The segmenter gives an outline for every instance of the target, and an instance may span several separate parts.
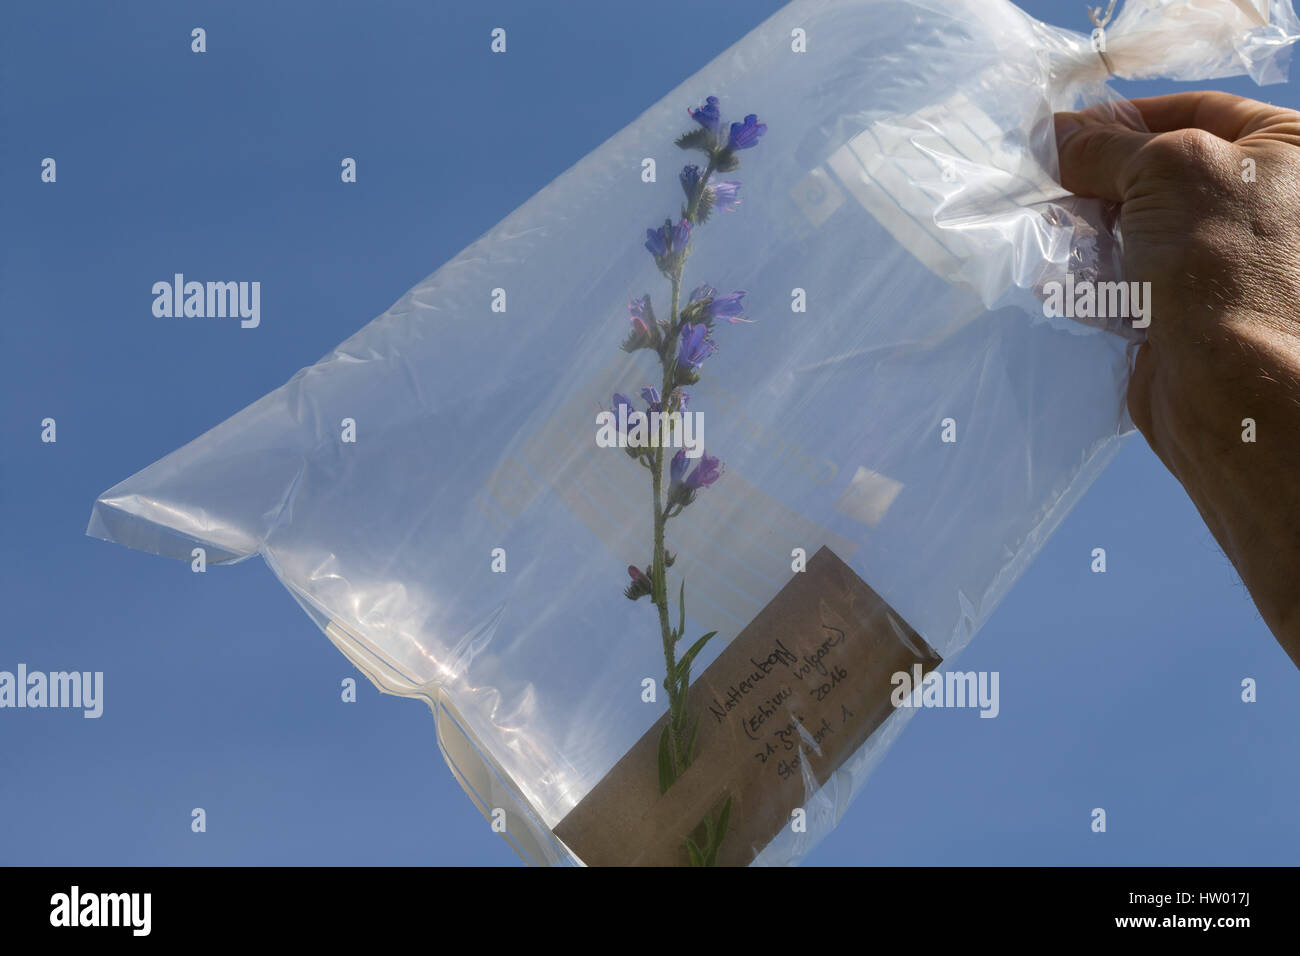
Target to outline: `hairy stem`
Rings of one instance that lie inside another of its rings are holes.
[[[675,641],[682,635],[675,635],[670,623],[665,554],[665,532],[668,515],[664,499],[663,480],[666,454],[661,443],[654,452],[652,470],[654,537],[652,577],[652,600],[658,611],[666,669],[665,688],[669,696],[669,734],[673,776],[674,782],[688,766],[686,704],[686,687],[679,687],[674,677],[676,669]],[[680,325],[680,296],[685,260],[683,255],[671,276],[671,304],[669,314],[669,328],[660,357],[663,375],[660,399],[664,411],[668,411],[676,376],[676,346]],[[715,165],[711,160],[683,216],[694,225],[700,202]]]
[[[664,539],[666,521],[662,497],[663,467],[664,454],[662,447],[655,450],[652,478],[654,505],[654,545],[652,579],[652,599],[658,610],[666,669],[665,688],[669,696],[670,725],[674,727],[680,705],[676,683],[672,678],[676,666],[674,637],[669,621],[667,594]],[[684,768],[675,730],[670,730],[673,779],[678,777]]]

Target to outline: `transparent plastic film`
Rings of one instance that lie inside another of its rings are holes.
[[[567,171],[321,360],[202,436],[105,492],[95,503],[87,533],[185,561],[200,546],[214,565],[259,555],[339,649],[384,692],[424,699],[436,715],[440,747],[467,793],[530,863],[689,863],[705,830],[720,864],[794,864],[833,828],[913,712],[892,700],[890,678],[948,668],[1131,430],[1124,407],[1133,327],[1044,314],[1042,284],[1061,277],[1120,278],[1118,243],[1102,204],[1069,196],[1057,183],[1052,113],[1115,100],[1092,37],[1039,23],[1005,0],[799,0],[780,11]],[[1119,76],[1280,80],[1299,30],[1288,0],[1131,0],[1104,27],[1107,55]],[[617,413],[625,396],[634,411],[700,415],[687,459],[602,444],[599,414]],[[639,180],[644,157],[657,158],[658,183]],[[792,50],[801,33],[818,55]],[[696,132],[694,151],[673,144]]]

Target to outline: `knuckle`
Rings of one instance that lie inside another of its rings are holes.
[[[1183,173],[1196,172],[1208,177],[1216,177],[1225,171],[1230,145],[1207,131],[1193,128],[1158,134],[1147,145],[1148,160],[1161,165],[1167,165]]]

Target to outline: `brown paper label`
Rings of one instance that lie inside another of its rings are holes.
[[[687,865],[685,838],[730,795],[732,804],[729,829],[718,856],[718,865],[747,865],[791,820],[792,813],[890,716],[894,673],[935,670],[942,658],[830,549],[822,547],[692,684],[688,695],[689,713],[701,715],[695,761],[663,796],[658,791],[658,739],[668,718],[665,714],[555,828],[555,833],[588,865]]]

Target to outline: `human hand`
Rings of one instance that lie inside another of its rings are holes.
[[[1126,280],[1151,282],[1149,337],[1137,353],[1127,401],[1133,422],[1187,492],[1245,584],[1263,618],[1294,662],[1300,667],[1300,113],[1219,92],[1193,92],[1131,101],[1151,133],[1132,130],[1099,111],[1056,114],[1062,185],[1076,194],[1118,202]]]

